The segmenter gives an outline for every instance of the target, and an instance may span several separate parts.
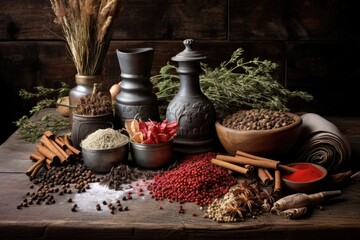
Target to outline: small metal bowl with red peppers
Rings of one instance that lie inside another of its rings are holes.
[[[125,122],[125,128],[130,137],[130,151],[132,160],[138,167],[149,169],[157,169],[169,165],[173,158],[173,138],[175,137],[178,127],[177,121],[168,122],[166,119],[160,122],[154,121],[144,121],[133,119]]]
[[[293,192],[306,193],[312,193],[320,190],[324,183],[326,179],[328,173],[327,169],[317,164],[305,162],[300,162],[296,163],[293,163],[286,165],[298,170],[294,172],[290,173],[282,173],[282,181],[286,189]]]

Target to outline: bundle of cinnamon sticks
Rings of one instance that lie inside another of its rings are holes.
[[[264,184],[268,186],[274,185],[274,194],[281,194],[281,171],[291,172],[295,172],[297,169],[280,164],[280,161],[279,161],[257,156],[237,150],[235,156],[231,156],[218,154],[215,159],[210,160],[212,163],[221,167],[249,176],[253,174],[256,169],[257,175]]]
[[[36,150],[30,154],[30,159],[35,162],[26,172],[27,175],[31,177],[35,177],[41,168],[45,165],[48,170],[53,166],[60,165],[67,163],[71,161],[77,161],[81,159],[81,152],[78,148],[73,147],[67,135],[61,136],[56,136],[50,131],[45,131],[43,135],[39,138],[39,143],[36,144]]]

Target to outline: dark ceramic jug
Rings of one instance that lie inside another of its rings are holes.
[[[152,90],[152,84],[150,80],[152,64],[154,52],[153,48],[132,48],[130,49],[117,49],[116,51],[120,67],[122,81],[120,85],[122,91],[116,96],[115,107],[115,115],[116,123],[120,128],[123,127],[126,120],[136,118],[144,120],[159,120],[159,113],[156,94]]]
[[[171,59],[179,64],[177,71],[180,76],[180,86],[179,91],[176,96],[172,99],[167,108],[166,117],[169,121],[178,121],[179,127],[177,134],[174,139],[175,152],[178,152],[188,154],[196,154],[214,150],[215,134],[215,109],[212,102],[202,93],[200,86],[199,73],[201,72],[200,61],[207,58],[192,49],[193,39],[184,40],[185,50]]]

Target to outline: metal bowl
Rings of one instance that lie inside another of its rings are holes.
[[[169,141],[164,143],[154,144],[145,144],[130,142],[130,147],[131,157],[135,164],[140,167],[144,168],[153,169],[160,168],[166,166],[172,160],[173,152],[173,141]]]
[[[90,149],[82,148],[82,155],[85,166],[91,170],[96,173],[108,173],[111,169],[113,167],[125,160],[127,160],[129,150],[128,141],[125,144],[115,148],[107,149]]]
[[[328,173],[326,169],[323,167],[317,164],[305,162],[300,162],[302,163],[292,163],[287,165],[287,166],[300,165],[300,164],[307,165],[312,165],[319,169],[322,173],[323,173],[321,177],[312,181],[303,182],[299,181],[293,181],[282,177],[282,181],[286,189],[291,191],[293,192],[306,193],[310,193],[314,192],[319,191],[324,184],[325,181]]]

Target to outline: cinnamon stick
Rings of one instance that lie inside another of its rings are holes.
[[[58,152],[62,155],[60,156],[59,156],[61,164],[62,163],[68,160],[69,160],[69,156],[55,141],[50,139],[50,141],[53,145],[56,149],[57,147]]]
[[[253,159],[256,160],[265,161],[272,160],[270,159],[258,156],[251,154],[238,150],[236,152],[236,156],[240,156]],[[272,161],[274,161],[273,159]]]
[[[43,135],[50,139],[54,139],[55,137],[55,135],[51,132],[53,131],[47,130],[46,130]]]
[[[44,135],[40,138],[40,142],[45,146],[52,152],[57,156],[60,161],[60,163],[64,162],[66,159],[64,155],[62,155],[62,154],[56,146],[51,142],[49,138]]]
[[[270,185],[270,181],[269,178],[265,172],[266,171],[262,168],[258,168],[257,171],[258,169],[258,176],[263,183],[267,186]]]
[[[80,155],[81,151],[77,149],[71,145],[69,140],[66,134],[64,137],[64,142],[67,148],[68,148],[77,155]]]
[[[269,185],[272,185],[274,182],[274,177],[273,177],[268,169],[264,169],[264,171],[267,176],[269,180]]]
[[[222,161],[218,159],[211,159],[211,163],[218,166],[231,170],[235,171],[239,173],[241,173],[247,176],[249,170],[243,167],[239,166],[236,165],[228,162]]]
[[[255,160],[264,161],[276,161],[274,160],[258,156],[251,154],[238,150],[237,149],[235,157],[236,156],[245,157],[250,158]],[[280,164],[279,160],[278,162],[277,160],[278,164],[278,168],[281,170],[286,171],[290,173],[296,172],[297,170],[295,168]]]
[[[49,160],[51,159],[46,159],[45,162],[46,162],[46,166],[48,170],[52,168],[51,167],[54,165],[53,161]]]
[[[38,172],[41,168],[43,165],[41,164],[37,166],[36,166],[34,170],[32,171],[30,175],[31,177],[35,177],[36,176]]]
[[[31,176],[33,172],[37,167],[42,165],[45,160],[46,159],[41,159],[43,160],[40,160],[35,163],[26,171],[26,175]]]
[[[251,165],[257,167],[265,168],[276,169],[278,168],[279,162],[274,160],[259,161],[246,157],[236,155],[235,157],[231,156],[223,155],[218,155],[217,154],[216,159],[220,160],[237,164],[247,165]]]
[[[57,144],[63,149],[65,150],[66,149],[66,145],[65,144],[61,139],[60,137],[57,137],[54,139]]]
[[[280,170],[275,170],[275,174],[273,175],[275,175],[274,180],[275,178],[274,183],[274,194],[277,196],[281,194],[281,174]]]
[[[31,160],[37,162],[37,161],[44,160],[46,157],[38,151],[34,151],[36,152],[31,153],[30,158]]]
[[[75,153],[69,149],[65,143],[64,138],[61,136],[59,136],[55,138],[56,143],[64,150],[69,157],[72,157]]]
[[[38,151],[49,159],[55,162],[58,161],[59,161],[59,157],[54,153],[51,151],[46,147],[40,144],[37,144],[36,147]]]
[[[246,164],[244,167],[248,169],[249,171],[253,172],[255,168],[254,167],[254,166]]]

